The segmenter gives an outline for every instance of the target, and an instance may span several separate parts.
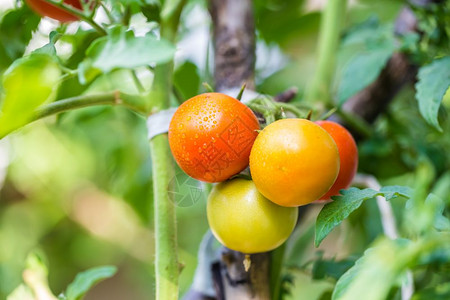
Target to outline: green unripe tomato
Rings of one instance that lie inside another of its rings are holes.
[[[270,251],[276,248],[286,241],[294,228],[298,217],[298,209],[293,207],[282,207],[272,202],[259,193],[252,181],[238,178],[220,183],[214,187],[209,196],[207,203],[207,216],[210,227],[214,235],[222,244],[231,249],[248,254]]]

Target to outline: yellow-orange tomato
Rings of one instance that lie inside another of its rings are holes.
[[[260,194],[251,180],[237,178],[232,180],[223,182],[214,187],[209,196],[207,203],[207,216],[210,227],[214,235],[222,244],[231,249],[249,254],[269,251],[276,248],[286,241],[294,228],[298,217],[298,208],[284,207],[277,205],[270,201]]]
[[[80,19],[76,16],[43,0],[26,0],[27,4],[37,13],[42,16],[46,16],[64,23],[67,22],[72,22]],[[64,3],[71,6],[76,9],[80,10],[82,13],[82,5],[81,0],[63,0]]]
[[[328,191],[335,181],[338,174],[340,161],[337,147],[331,136],[322,128],[318,125],[305,119],[283,119],[270,124],[260,132],[253,146],[250,156],[250,169],[254,183],[259,191],[270,200],[282,206],[301,206],[312,202],[318,199]]]
[[[339,195],[339,190],[348,188],[352,181],[356,173],[358,165],[358,151],[356,143],[349,131],[339,124],[331,121],[317,121],[316,123],[326,130],[331,136],[337,145],[340,157],[340,170],[336,181],[327,193],[321,197],[321,200],[329,200],[332,196]]]
[[[169,129],[169,142],[172,153],[180,168],[193,178],[208,182],[218,182],[223,181],[240,172],[248,166],[250,150],[257,135],[259,127],[258,119],[249,108],[236,99],[220,93],[205,93],[194,97],[183,103],[176,111],[171,121]]]

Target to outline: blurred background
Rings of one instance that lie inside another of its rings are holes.
[[[20,282],[26,255],[33,249],[41,249],[48,259],[50,287],[58,295],[79,271],[100,265],[116,265],[119,269],[118,274],[94,288],[85,299],[152,299],[154,293],[152,179],[151,163],[144,119],[123,107],[94,107],[66,113],[34,123],[0,141],[0,299],[4,299]],[[390,107],[374,124],[374,135],[359,142],[360,160],[359,172],[376,175],[382,185],[413,185],[417,163],[426,163],[432,171],[433,178],[449,176],[450,122],[445,110],[440,111],[441,126],[447,134],[440,133],[430,128],[419,114],[412,85],[408,85],[398,94]],[[291,87],[297,87],[299,92],[295,101],[300,101],[315,67],[316,47],[322,8],[326,1],[310,0],[254,0],[257,35],[257,92],[275,95]],[[297,300],[296,290],[302,290],[303,299],[316,299],[325,291],[334,288],[328,279],[311,279],[310,272],[331,264],[320,264],[322,258],[328,262],[345,257],[345,261],[333,266],[337,271],[348,268],[361,253],[382,231],[378,209],[374,201],[366,201],[361,208],[331,234],[318,249],[313,248],[314,222],[321,205],[311,206],[288,243],[290,254],[288,262],[294,274],[291,298]],[[190,1],[183,15],[176,59],[175,84],[185,100],[204,90],[201,82],[212,82],[211,22],[205,0]],[[199,244],[208,227],[204,199],[185,207],[177,207],[179,254],[184,267],[180,279],[182,295],[189,289],[196,267]],[[381,30],[392,30],[393,23],[405,1],[400,0],[350,1],[345,23],[346,33],[359,25]],[[116,88],[126,91],[135,89],[129,74],[122,70],[99,78],[87,88],[72,80],[65,81],[57,93],[59,98]],[[65,36],[57,43],[57,53],[74,66],[82,59],[76,56],[76,45],[89,42],[89,34],[75,34],[83,24],[67,25]],[[47,44],[49,33],[59,25],[52,20],[39,18],[30,14],[29,22],[39,22],[25,53]],[[343,45],[336,55],[338,60],[337,83],[343,67],[361,48]],[[131,24],[137,34],[145,34],[151,26],[142,14],[133,15]],[[14,7],[15,0],[2,0],[0,4],[0,19]],[[0,41],[5,44],[14,28],[0,26]],[[151,81],[151,74],[143,70],[138,75],[148,86]],[[396,211],[403,209],[404,202],[392,202]],[[446,108],[450,108],[450,97],[448,92],[443,103]],[[450,195],[440,192],[449,205]],[[97,19],[105,18],[100,9]],[[401,210],[396,216],[401,219]],[[309,271],[303,270],[310,264]]]

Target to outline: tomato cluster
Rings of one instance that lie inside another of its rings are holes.
[[[169,129],[169,144],[174,157],[181,169],[193,178],[208,182],[217,182],[209,196],[207,204],[207,216],[212,231],[216,238],[228,248],[245,253],[255,253],[269,251],[277,247],[287,240],[295,226],[298,215],[297,207],[321,200],[328,200],[340,190],[349,186],[357,169],[358,156],[356,144],[351,135],[345,128],[335,122],[325,121],[314,122],[297,118],[277,120],[260,131],[257,118],[249,108],[236,99],[219,93],[205,93],[189,99],[178,108],[171,121]],[[249,165],[252,180],[234,177]]]

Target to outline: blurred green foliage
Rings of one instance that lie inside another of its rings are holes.
[[[147,299],[154,294],[153,262],[152,171],[144,117],[122,107],[99,106],[65,113],[29,125],[0,141],[0,300],[22,283],[22,272],[26,267],[26,257],[31,250],[38,248],[47,256],[50,288],[56,294],[62,292],[80,271],[104,264],[118,266],[118,274],[96,287],[86,299]],[[312,206],[287,244],[286,266],[283,270],[283,292],[287,299],[330,299],[337,281],[339,289],[335,295],[350,289],[360,292],[360,283],[350,284],[346,279],[357,274],[360,282],[377,285],[379,293],[394,299],[399,297],[400,269],[417,267],[414,277],[416,292],[413,299],[447,299],[449,294],[449,249],[424,251],[430,240],[423,238],[413,242],[384,240],[379,210],[375,201],[361,201],[360,207],[329,234],[318,249],[314,248],[314,222],[321,206]],[[450,117],[450,95],[448,91],[441,104],[432,107],[443,132],[438,132],[422,118],[412,85],[408,85],[397,95],[392,103],[373,125],[373,135],[359,142],[360,172],[372,174],[384,185],[397,185],[416,188],[418,195],[409,202],[401,197],[391,201],[402,236],[423,236],[422,228],[440,226],[437,214],[448,218],[450,214]],[[55,96],[57,100],[116,89],[132,94],[140,92],[130,69],[117,69],[121,67],[133,67],[146,92],[152,81],[152,72],[141,65],[173,55],[170,45],[157,57],[132,57],[143,61],[129,60],[115,47],[127,39],[117,27],[117,40],[97,40],[98,34],[77,25],[61,25],[40,19],[24,5],[0,11],[0,74],[15,60],[47,43],[51,30],[61,35],[55,45],[59,64],[89,80],[82,82],[70,72],[61,82]],[[257,74],[259,91],[275,95],[292,86],[300,89],[295,102],[300,102],[315,66],[315,51],[321,15],[315,1],[254,0],[258,46],[279,50],[283,63],[270,71],[266,78]],[[343,101],[372,82],[393,50],[392,27],[404,1],[356,1],[349,7],[343,43],[337,56],[339,61],[334,88],[336,99]],[[410,35],[395,46],[405,51],[419,63],[429,63],[435,58],[448,54],[448,0],[445,5],[427,10],[415,7],[425,39]],[[203,200],[191,206],[177,208],[179,253],[183,268],[180,280],[182,295],[190,288],[197,263],[197,252],[202,238],[208,227]],[[110,1],[113,17],[121,18],[130,3],[130,16],[120,21],[131,24],[136,31],[145,29],[145,36],[133,40],[140,48],[152,43],[159,15],[158,1],[122,1]],[[175,62],[173,106],[201,91],[200,82],[210,81],[210,66],[200,64],[193,52],[185,60]],[[189,34],[188,21],[198,17],[198,10],[206,11],[206,1],[189,1],[179,41]],[[380,263],[376,282],[361,266]],[[104,74],[90,68],[100,57],[112,65],[99,64]],[[425,199],[430,192],[443,200],[439,203]],[[9,86],[3,85],[1,98],[6,104]],[[24,296],[28,289],[23,285],[15,292]],[[391,261],[392,257],[404,257],[401,265]],[[120,60],[110,61],[111,52]],[[397,285],[385,284],[388,277]],[[209,28],[209,19],[202,26]],[[22,84],[27,91],[31,86]],[[271,60],[263,56],[259,60]]]

